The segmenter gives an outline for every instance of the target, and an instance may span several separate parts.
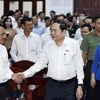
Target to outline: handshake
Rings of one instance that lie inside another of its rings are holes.
[[[24,74],[22,73],[14,73],[13,75],[12,73],[11,79],[15,81],[15,82],[19,84],[22,83],[25,78]]]

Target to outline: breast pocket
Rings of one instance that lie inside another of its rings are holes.
[[[72,62],[74,57],[75,56],[69,53],[66,53],[64,54],[65,64],[70,65],[68,64],[72,64]]]
[[[31,54],[36,55],[36,50],[33,48],[31,48]]]

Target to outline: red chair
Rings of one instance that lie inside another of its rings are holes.
[[[11,85],[12,92],[13,91],[19,90],[24,92],[25,96],[25,100],[37,100],[37,95],[36,94],[39,86],[35,86],[37,87],[33,90],[29,90],[28,83],[28,79],[25,79],[20,85],[20,89],[18,88],[18,84],[13,81],[14,80],[9,80],[9,84]],[[11,69],[14,73],[22,72],[25,70],[15,67],[10,67]]]
[[[30,85],[35,84],[36,86],[39,85],[39,87],[37,91],[37,97],[44,98],[45,94],[45,88],[46,78],[42,77],[44,76],[45,73],[46,75],[47,69],[45,69],[41,71],[36,74],[32,77],[27,79],[28,83],[27,81],[28,85]],[[30,68],[31,66],[35,64],[34,62],[26,60],[22,60],[17,62],[16,62],[12,64],[12,67],[16,67],[22,69],[22,70],[26,70]]]

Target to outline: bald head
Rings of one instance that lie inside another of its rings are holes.
[[[6,32],[4,28],[2,27],[0,27],[0,44],[3,44],[4,42]]]

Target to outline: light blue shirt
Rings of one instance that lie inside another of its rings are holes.
[[[32,32],[38,34],[40,36],[44,33],[45,29],[45,28],[39,25],[36,27],[37,26],[33,26]]]

